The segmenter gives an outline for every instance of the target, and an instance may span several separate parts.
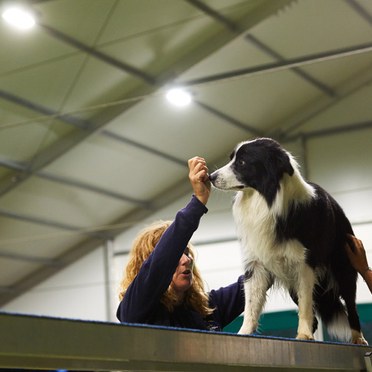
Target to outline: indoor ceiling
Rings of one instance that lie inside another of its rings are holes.
[[[367,0],[35,0],[24,3],[36,13],[36,26],[27,32],[17,31],[0,19],[0,272],[0,306],[4,304],[130,227],[132,222],[145,218],[190,192],[187,176],[187,159],[195,155],[204,156],[212,167],[220,164],[229,154],[237,142],[259,136],[271,136],[283,142],[372,127],[372,2]],[[180,85],[191,93],[194,101],[187,107],[173,107],[165,98],[166,89]],[[12,2],[1,1],[1,12]]]

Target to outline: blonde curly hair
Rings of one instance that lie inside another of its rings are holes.
[[[164,232],[170,225],[173,221],[164,221],[160,220],[144,228],[137,236],[133,242],[128,263],[124,271],[123,278],[120,285],[119,299],[122,300],[129,286],[137,275],[143,263],[150,255]],[[199,271],[195,265],[193,265],[193,279],[191,287],[186,291],[184,300],[187,305],[204,316],[210,315],[213,311],[209,306],[209,300],[208,295],[205,291],[203,281]],[[174,290],[169,286],[167,290],[163,295],[160,301],[171,313],[178,303],[178,299]],[[188,247],[190,257],[195,261],[195,253],[191,244]]]

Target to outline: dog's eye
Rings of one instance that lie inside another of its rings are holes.
[[[245,162],[243,159],[238,159],[237,161],[237,165],[242,167],[245,166],[246,163]]]

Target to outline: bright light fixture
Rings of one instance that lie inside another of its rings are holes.
[[[13,7],[11,7],[6,9],[2,14],[2,18],[8,23],[13,26],[21,30],[28,30],[32,28],[35,24],[36,22],[34,17],[32,13],[24,8],[17,6]]]
[[[174,88],[170,90],[169,90],[166,95],[167,100],[174,105],[179,107],[183,107],[186,106],[191,103],[192,99],[191,94],[180,88]]]

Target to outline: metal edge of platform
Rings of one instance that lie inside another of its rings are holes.
[[[214,333],[158,327],[97,322],[34,316],[16,314],[0,313],[0,368],[51,369],[72,369],[110,371],[114,370],[169,371],[236,371],[243,368],[247,371],[262,368],[278,371],[290,369],[302,371],[318,370],[360,371],[366,369],[364,355],[372,351],[372,347],[333,343],[309,342],[287,339],[251,336],[242,336],[224,333]]]

